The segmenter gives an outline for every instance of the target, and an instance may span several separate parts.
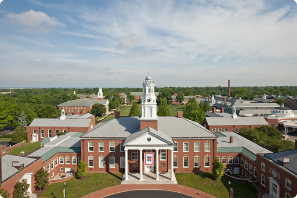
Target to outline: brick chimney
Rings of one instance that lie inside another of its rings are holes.
[[[208,102],[210,102],[210,97],[212,96],[208,96]]]
[[[120,111],[115,111],[115,118],[120,118]]]
[[[183,118],[183,112],[181,111],[177,111],[177,117],[179,118]]]
[[[224,113],[224,108],[221,108],[221,113]]]
[[[224,101],[224,106],[226,103],[226,97],[223,97]]]
[[[87,95],[89,98],[89,93]]]
[[[233,136],[230,136],[230,143],[233,143]]]
[[[213,113],[216,113],[216,107],[213,107],[212,110]]]
[[[290,158],[286,157],[284,157],[283,160],[283,166],[284,166],[290,162]]]

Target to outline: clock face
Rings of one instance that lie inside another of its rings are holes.
[[[150,102],[151,101],[150,97],[148,100],[147,98],[147,102]]]

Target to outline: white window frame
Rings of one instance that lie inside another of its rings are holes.
[[[226,128],[224,128],[224,131],[227,132],[229,130]]]
[[[205,145],[204,150],[206,152],[210,152],[210,147],[210,142],[205,142],[204,143],[204,147]],[[208,143],[209,145],[207,146],[206,147],[206,143]],[[208,151],[207,149],[208,147]]]
[[[70,164],[70,156],[66,156],[65,159],[65,164]],[[69,162],[67,162],[67,159],[69,159]]]
[[[33,134],[37,134],[37,130],[35,128],[33,131]]]
[[[285,198],[292,198],[286,191],[285,193]]]
[[[56,157],[55,160],[55,168],[58,164],[58,157]]]
[[[116,165],[115,161],[115,157],[109,157],[109,168],[115,168],[115,163]],[[111,158],[113,158],[113,163],[114,161],[113,166],[112,166],[111,162]]]
[[[244,161],[242,157],[240,159],[240,165],[243,166],[244,166]]]
[[[46,167],[47,172],[50,172],[50,164],[48,163]]]
[[[94,157],[92,156],[88,156],[88,167],[89,167],[93,168],[94,166]],[[90,166],[90,158],[93,158],[93,166]]]
[[[218,128],[218,131],[221,132],[222,132],[222,128]]]
[[[54,165],[54,160],[52,160],[51,165],[51,170],[53,170],[55,166]]]
[[[189,142],[183,142],[183,152],[189,152]],[[185,151],[185,148],[187,148],[187,151]],[[187,146],[184,145],[187,144]]]
[[[59,164],[64,164],[64,158],[65,157],[61,156],[59,158]],[[61,161],[62,158],[62,163]]]
[[[261,169],[264,173],[265,171],[265,163],[261,162]]]
[[[173,159],[173,163],[174,165],[174,158],[176,158],[176,166],[173,165],[173,169],[174,168],[178,168],[178,156],[174,156]]]
[[[244,163],[244,167],[247,171],[248,169],[248,163],[246,159]]]
[[[253,171],[253,167],[251,163],[249,163],[249,172],[252,173]]]
[[[115,152],[115,142],[109,142],[109,152]],[[111,148],[113,147],[113,151],[111,151]],[[113,145],[112,147],[111,145],[112,143]]]
[[[76,156],[73,156],[72,159],[72,164],[77,164],[77,160]],[[75,163],[73,162],[75,159]]]
[[[125,152],[124,148],[123,144],[124,146],[124,142],[121,142],[120,145],[120,152]],[[122,149],[123,147],[123,151]]]
[[[48,129],[48,137],[52,137],[52,130],[50,129]],[[51,131],[51,136],[49,136],[50,134]]]
[[[216,132],[216,128],[212,128],[212,131],[215,132]]]
[[[138,161],[138,155],[138,150],[131,150],[131,161]],[[136,153],[137,153],[136,157],[137,155],[137,158],[135,159],[133,159],[133,152]],[[156,152],[158,152],[157,150]]]
[[[89,142],[88,143],[88,152],[94,152],[94,144],[93,142]],[[92,143],[93,145],[91,146],[90,147],[90,143]],[[92,147],[92,150],[89,149]]]
[[[262,184],[265,188],[265,175],[261,174],[261,186]],[[263,182],[263,180],[264,181],[264,185]],[[264,176],[264,180],[263,179]]]
[[[99,168],[104,168],[104,156],[99,156]],[[102,167],[100,161],[101,163],[101,161],[100,158],[103,158],[103,165]]]
[[[125,168],[125,157],[120,157],[120,168]],[[124,159],[123,161],[121,160]]]
[[[199,156],[194,156],[194,168],[198,168],[199,166]],[[198,166],[195,166],[195,159],[198,158]]]
[[[64,171],[63,167],[60,167],[60,172],[63,172]]]
[[[104,152],[104,142],[99,142],[99,152],[100,152]],[[100,150],[100,148],[103,148],[103,150],[101,151]],[[103,144],[103,146],[100,146],[100,144]]]
[[[204,167],[209,167],[210,167],[210,156],[204,156]],[[206,157],[207,158],[209,159],[209,165],[207,166],[206,166],[205,161]]]
[[[194,152],[199,152],[200,151],[200,147],[199,149],[200,146],[200,143],[199,142],[194,142],[194,148]],[[197,147],[195,144],[197,143],[198,145]],[[198,151],[196,151],[196,148],[198,148]]]
[[[234,160],[234,164],[239,164],[240,163],[239,156],[237,156],[232,160]],[[237,158],[237,163],[236,161]]]
[[[228,158],[228,164],[232,164],[233,164],[233,158],[234,157],[230,156]],[[230,163],[230,159],[231,159],[231,163]]]
[[[189,166],[189,156],[184,156],[183,159],[183,168],[188,168]],[[187,158],[188,159],[187,164],[187,166],[185,166],[185,158]]]
[[[174,142],[174,148],[173,152],[178,152],[178,142]],[[176,146],[175,145],[176,143]],[[175,149],[176,148],[176,151]]]
[[[43,138],[44,138],[44,129],[41,129],[41,130],[40,134],[41,133],[40,137]],[[42,132],[43,132],[43,133],[42,134]]]
[[[227,159],[226,156],[223,156],[222,159],[222,163],[225,164],[227,163]],[[225,159],[225,163],[224,161]]]
[[[166,161],[167,157],[167,151],[164,149],[160,149],[160,161]],[[163,158],[164,156],[161,155],[163,154],[164,155],[165,154],[165,158]]]
[[[287,189],[291,190],[292,184],[291,180],[289,178],[285,178],[285,185]],[[288,182],[289,180],[290,186],[291,187],[287,186]]]

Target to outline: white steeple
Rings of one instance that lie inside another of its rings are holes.
[[[61,120],[65,120],[66,119],[64,107],[61,111],[60,121]]]
[[[154,88],[155,90],[155,84],[151,77],[148,74],[143,83],[143,91],[142,100],[141,113],[141,117],[140,119],[150,120],[154,120],[158,119],[157,112],[157,106],[155,93]]]
[[[103,98],[103,94],[102,89],[100,86],[98,94],[98,98]]]
[[[232,118],[237,118],[236,109],[237,108],[233,106],[232,109]]]
[[[76,94],[75,90],[73,94]]]
[[[215,101],[213,93],[211,99],[211,104],[215,104]]]

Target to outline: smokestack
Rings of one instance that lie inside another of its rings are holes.
[[[230,80],[228,80],[228,96],[231,96],[230,85]]]
[[[224,106],[226,103],[226,97],[222,97],[224,98]]]
[[[233,143],[233,136],[230,136],[230,143]]]

